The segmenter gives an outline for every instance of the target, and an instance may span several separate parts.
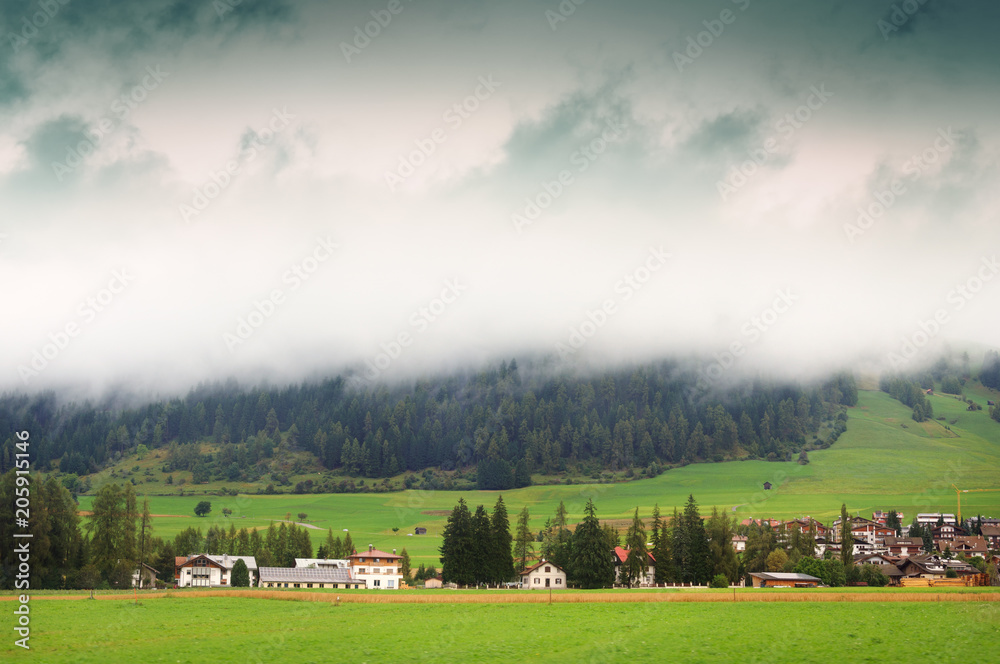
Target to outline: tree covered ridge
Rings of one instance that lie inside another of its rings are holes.
[[[324,468],[367,477],[389,477],[406,470],[478,468],[481,488],[504,488],[527,485],[533,472],[552,473],[565,469],[568,462],[617,469],[745,457],[790,459],[825,422],[832,433],[819,446],[831,443],[847,427],[839,406],[856,404],[857,389],[852,376],[839,373],[824,383],[812,386],[754,379],[714,393],[698,392],[698,372],[672,361],[584,376],[556,376],[531,373],[524,379],[515,359],[473,374],[458,374],[405,386],[351,387],[343,377],[282,387],[243,389],[233,382],[197,386],[187,396],[114,411],[88,403],[59,406],[53,392],[34,396],[6,395],[0,398],[0,472],[12,466],[14,431],[32,430],[35,469],[50,470],[56,461],[63,472],[81,474],[95,472],[122,455],[145,448],[169,448],[168,469],[193,471],[196,482],[218,477],[235,481],[256,479],[268,471],[268,460],[298,450],[312,452]],[[220,446],[216,454],[203,454],[196,442],[211,441]]]

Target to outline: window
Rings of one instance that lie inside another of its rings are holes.
[[[534,580],[534,584],[540,584],[540,578],[536,577]]]
[[[313,586],[313,584],[311,583],[307,583],[306,587],[308,588],[312,588]]]
[[[394,581],[392,580],[388,580],[387,583],[387,588],[391,588],[390,589],[394,588]]]
[[[377,575],[381,573],[380,569],[376,568],[373,568],[372,573]]]
[[[367,573],[365,568],[359,568],[358,573],[361,574],[365,574]]]
[[[295,588],[299,588],[300,586],[300,584],[298,583],[294,583],[293,586]]]
[[[381,583],[381,581],[377,579],[373,581],[373,586],[376,587],[380,587]]]
[[[546,566],[544,571],[546,572],[544,573],[551,573],[551,568],[550,566]]]
[[[557,578],[555,582],[557,586],[558,585],[561,585],[561,578]]]

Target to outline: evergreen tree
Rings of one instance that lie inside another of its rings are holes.
[[[411,576],[411,559],[405,547],[401,550],[400,557],[401,555],[400,564],[400,570],[404,582],[409,581]]]
[[[231,583],[232,587],[250,587],[250,579],[248,567],[242,559],[237,559],[233,566],[231,577]]]
[[[628,552],[623,571],[623,580],[629,588],[639,584],[645,577],[648,564],[646,542],[646,533],[644,525],[638,514],[638,508],[636,508],[632,522],[627,532],[626,541]]]
[[[472,519],[471,561],[473,570],[473,577],[476,584],[488,583],[492,574],[492,560],[491,556],[492,550],[492,537],[489,517],[483,505],[478,505]]]
[[[596,516],[596,511],[592,499],[587,502],[584,518],[577,527],[573,536],[572,577],[582,588],[599,588],[611,586],[614,581],[614,564],[606,536]]]
[[[663,525],[657,542],[653,551],[653,556],[655,560],[655,583],[672,583],[676,581],[676,575],[674,565],[674,558],[672,550],[673,538],[673,525],[678,522],[677,511],[675,507],[673,520],[668,524]]]
[[[492,510],[490,527],[491,533],[491,566],[490,583],[499,584],[512,580],[515,576],[512,549],[512,540],[507,510],[501,494]]]
[[[475,583],[476,564],[473,558],[475,550],[473,544],[473,529],[472,516],[464,499],[460,498],[458,503],[453,510],[442,533],[442,544],[440,548],[440,561],[442,565],[442,581],[454,583],[461,585],[471,585]]]
[[[528,566],[528,562],[534,553],[534,536],[530,530],[529,525],[529,521],[530,517],[528,507],[524,506],[518,517],[517,526],[514,543],[514,557],[516,560],[516,572],[520,573]]]
[[[708,521],[707,532],[712,563],[712,576],[721,574],[725,577],[730,585],[738,580],[739,564],[736,553],[732,545],[733,525],[725,511],[720,513],[717,507],[713,507],[712,514]]]
[[[711,577],[711,563],[708,542],[703,522],[693,495],[689,495],[680,524],[675,529],[674,559],[680,581],[696,584],[707,584]]]
[[[842,504],[841,513],[840,535],[841,545],[840,559],[846,571],[853,565],[853,545],[852,522],[846,509],[846,504]]]

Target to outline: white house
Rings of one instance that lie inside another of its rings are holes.
[[[369,545],[368,550],[349,556],[350,570],[351,577],[363,581],[367,589],[398,589],[402,581],[401,562],[401,557],[396,554],[394,549],[392,554],[373,548],[373,545]]]
[[[188,557],[187,560],[177,566],[176,580],[178,587],[226,587],[231,586],[231,577],[233,566],[238,560],[243,560],[248,569],[251,587],[257,585],[257,564],[254,556],[239,556],[196,554]]]
[[[523,571],[520,576],[523,589],[566,588],[566,573],[559,567],[543,559],[541,561]]]

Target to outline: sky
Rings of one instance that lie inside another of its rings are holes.
[[[350,2],[1,0],[0,9],[0,276],[5,304],[0,332],[0,390],[73,388],[98,392],[120,384],[169,393],[206,380],[291,380],[346,372],[370,384],[528,355],[574,366],[696,355],[710,377],[748,368],[805,377],[844,367],[906,369],[946,345],[998,345],[1000,42],[995,37],[1000,4],[946,1],[804,3],[733,0],[670,2],[579,0],[520,2],[381,0]]]

